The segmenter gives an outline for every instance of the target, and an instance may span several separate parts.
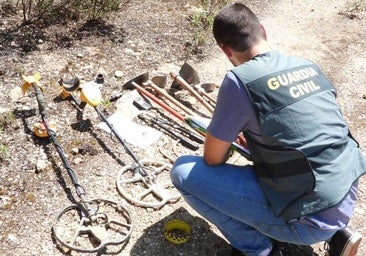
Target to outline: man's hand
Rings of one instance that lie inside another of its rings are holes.
[[[243,134],[239,134],[235,142],[240,145],[246,148],[248,148],[246,140]]]

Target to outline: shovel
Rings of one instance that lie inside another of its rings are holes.
[[[174,80],[172,87],[177,87],[177,83],[178,84],[190,92],[210,113],[214,113],[214,108],[189,84],[192,84],[199,83],[199,79],[197,73],[189,64],[185,63],[184,63],[178,75],[172,72],[169,73]]]

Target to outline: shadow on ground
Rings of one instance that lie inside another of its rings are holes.
[[[174,212],[158,222],[145,229],[143,234],[136,242],[130,252],[130,256],[141,256],[145,255],[154,256],[175,256],[214,255],[217,248],[226,247],[228,246],[225,240],[213,232],[210,228],[209,224],[202,218],[191,215],[188,211],[181,207]],[[177,245],[170,242],[164,237],[164,228],[166,223],[174,219],[182,220],[190,225],[191,229],[191,235],[188,241],[185,243]]]
[[[215,255],[215,251],[220,248],[229,247],[228,243],[221,237],[214,233],[207,222],[202,218],[191,215],[188,211],[181,207],[171,214],[153,225],[145,229],[143,234],[134,245],[130,252],[130,256],[192,256],[196,255],[203,256],[211,256]],[[179,245],[169,242],[164,236],[164,230],[165,226],[169,221],[175,219],[182,220],[190,225],[191,229],[191,236],[187,242]],[[302,246],[283,244],[285,256],[320,256],[313,249],[311,246]]]

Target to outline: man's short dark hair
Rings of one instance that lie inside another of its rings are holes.
[[[260,39],[265,37],[264,33],[261,27],[261,25],[256,15],[246,6],[242,3],[236,2],[225,7],[218,12],[214,19],[213,26],[213,34],[215,39],[217,43],[231,47],[233,50],[241,52],[248,50],[251,47]]]

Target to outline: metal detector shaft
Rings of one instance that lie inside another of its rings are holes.
[[[145,177],[148,177],[148,174],[140,164],[140,162],[139,160],[130,148],[125,142],[125,141],[116,129],[114,129],[113,124],[110,122],[108,120],[104,114],[100,111],[98,107],[94,107],[97,113],[100,117],[107,125],[123,146],[127,152],[133,159],[143,173]]]
[[[71,91],[69,94],[74,102],[75,102],[79,110],[83,109],[87,104],[88,104],[93,107],[96,111],[98,115],[107,125],[113,133],[122,144],[129,155],[131,156],[138,166],[143,175],[145,176],[147,180],[149,180],[149,176],[148,174],[140,164],[138,159],[122,138],[122,137],[118,132],[118,131],[114,129],[113,125],[108,120],[103,113],[99,110],[98,105],[92,105],[89,100],[88,98],[88,94],[87,92],[83,94],[86,101],[84,102],[83,100],[79,101]],[[94,100],[98,102],[99,105],[99,100]],[[81,92],[83,93],[84,88]]]
[[[49,136],[59,155],[62,161],[63,165],[67,171],[73,184],[75,187],[77,195],[81,198],[82,201],[86,200],[85,196],[86,196],[85,190],[84,189],[79,183],[76,177],[74,172],[71,167],[68,161],[62,148],[57,140],[56,135],[49,127],[46,118],[45,113],[46,115],[46,110],[44,102],[44,97],[42,92],[38,86],[34,83],[32,83],[32,86],[35,92],[42,121],[43,122]]]

